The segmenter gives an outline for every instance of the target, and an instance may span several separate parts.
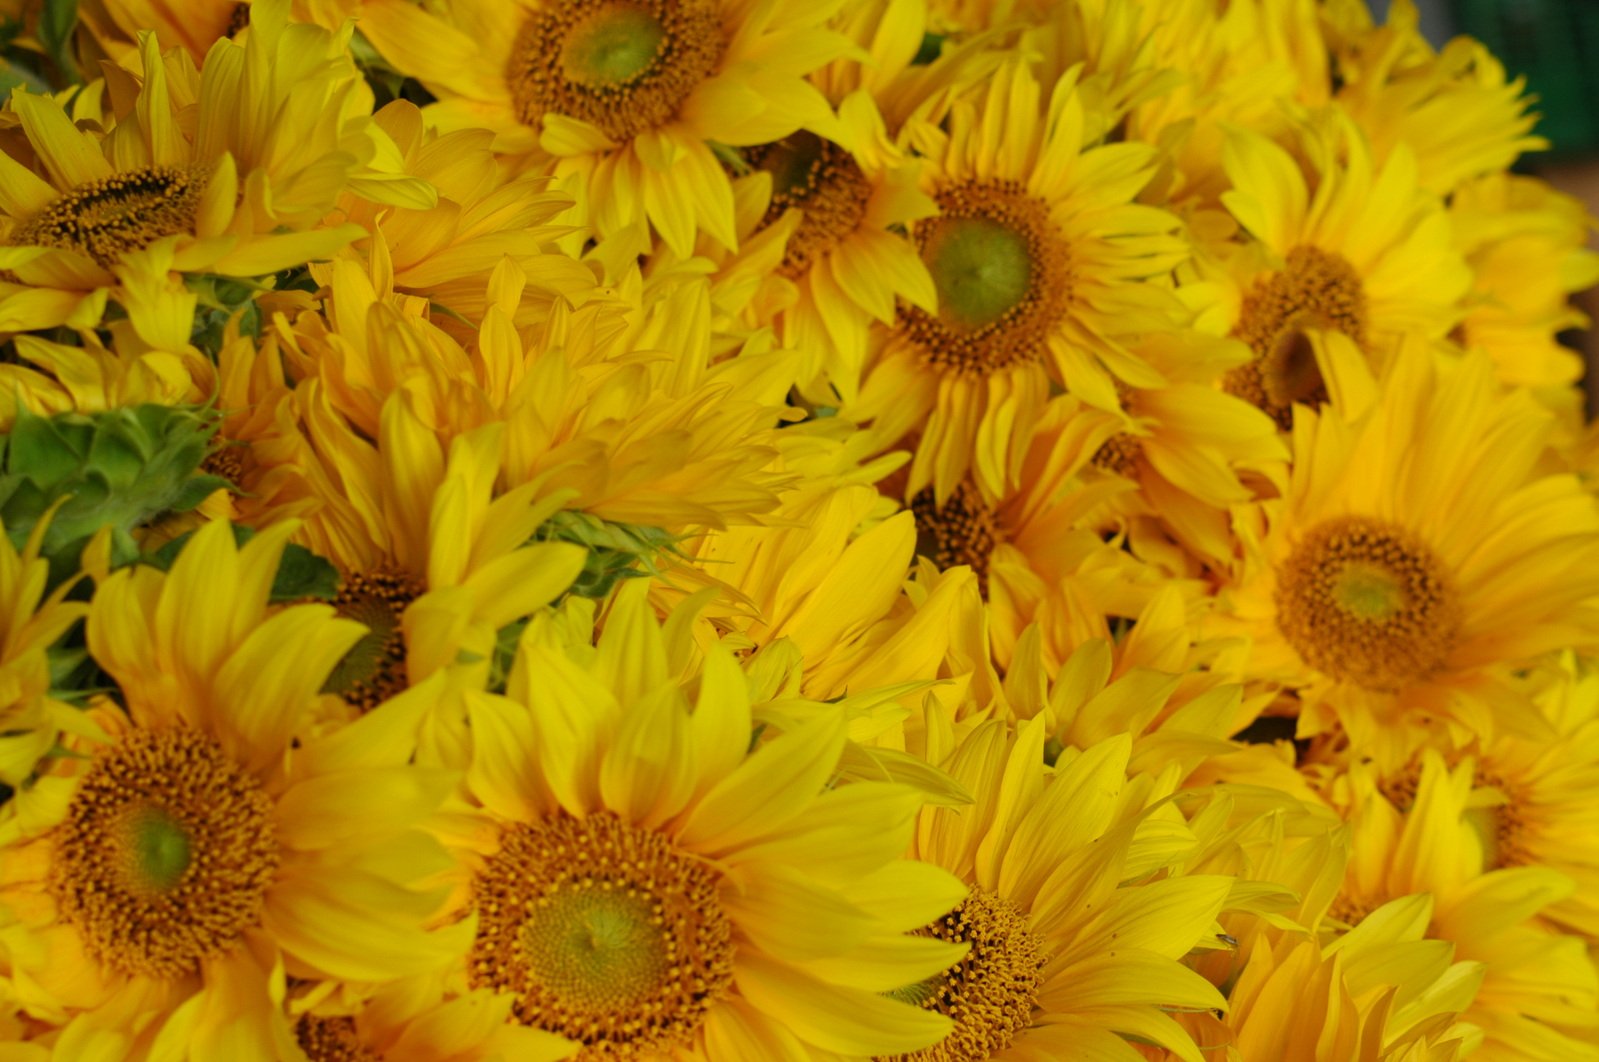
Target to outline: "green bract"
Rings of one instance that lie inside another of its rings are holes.
[[[228,481],[199,471],[215,429],[215,417],[204,409],[150,404],[89,414],[60,414],[45,419],[20,408],[11,431],[0,439],[0,519],[14,544],[24,544],[40,519],[58,503],[43,539],[43,553],[51,559],[53,571],[73,564],[86,540],[103,526],[113,529],[113,560],[125,563],[139,554],[130,532],[164,514],[190,510]]]

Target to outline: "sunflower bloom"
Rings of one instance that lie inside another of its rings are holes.
[[[1176,961],[1212,930],[1232,880],[1218,876],[1163,877],[1161,856],[1138,854],[1138,822],[1150,789],[1126,776],[1130,741],[1122,736],[1061,756],[1052,773],[1044,766],[1044,720],[1034,719],[1012,735],[1003,721],[984,723],[951,748],[949,735],[930,740],[929,752],[974,799],[972,808],[924,810],[918,824],[915,856],[956,873],[969,887],[964,900],[921,930],[931,939],[972,945],[967,958],[937,975],[901,988],[897,994],[956,1021],[947,1039],[923,1051],[893,1057],[921,1062],[1002,1056],[1008,1051],[1063,1058],[1091,1050],[1107,1058],[1127,1055],[1126,1035],[1163,1046],[1189,1062],[1202,1059],[1191,1038],[1162,1008],[1225,1008],[1212,985]],[[1195,844],[1180,822],[1174,822],[1174,856]]]
[[[927,123],[911,123],[905,134],[928,158],[922,181],[942,213],[916,223],[911,233],[938,292],[937,312],[902,304],[895,329],[881,334],[859,400],[843,412],[871,427],[886,447],[914,435],[915,454],[906,486],[907,497],[930,485],[939,503],[949,499],[967,473],[987,498],[996,498],[1017,482],[1028,439],[1055,384],[1107,409],[1115,407],[1113,376],[1152,383],[1158,379],[1125,345],[1127,335],[1173,327],[1183,312],[1174,295],[1159,282],[1188,256],[1173,215],[1132,201],[1153,175],[1154,149],[1135,143],[1095,145],[1086,127],[1085,102],[1070,74],[1044,89],[1021,62],[1009,62],[983,88],[951,105],[948,133]]]
[[[1434,749],[1422,752],[1413,800],[1403,812],[1381,791],[1378,774],[1358,764],[1327,787],[1353,827],[1353,857],[1331,914],[1350,925],[1358,925],[1392,899],[1430,892],[1434,903],[1426,935],[1455,944],[1455,958],[1483,965],[1482,987],[1460,1018],[1484,1031],[1484,1044],[1472,1057],[1489,1060],[1599,1058],[1599,973],[1583,939],[1550,931],[1535,916],[1572,893],[1573,881],[1551,868],[1533,865],[1487,868],[1484,844],[1470,811],[1476,766],[1468,757],[1451,769]]]
[[[397,68],[420,79],[441,101],[429,108],[440,129],[485,128],[495,132],[497,151],[526,158],[588,194],[579,201],[583,223],[605,238],[642,225],[654,231],[681,258],[689,255],[701,230],[730,250],[736,247],[731,183],[707,142],[736,146],[775,142],[801,128],[827,129],[833,112],[805,75],[845,51],[848,42],[823,28],[841,0],[813,4],[752,6],[735,0],[679,0],[551,2],[544,0],[452,0],[435,15],[403,0],[379,0],[364,7],[361,30]]]
[[[448,837],[462,858],[461,909],[477,914],[477,935],[465,965],[470,985],[512,995],[514,1021],[583,1042],[583,1057],[641,1058],[677,1051],[718,1060],[803,1057],[809,1049],[855,1056],[919,1050],[946,1034],[951,1022],[882,994],[957,962],[966,948],[905,934],[960,898],[961,885],[939,869],[902,860],[921,797],[907,786],[866,782],[827,788],[845,744],[845,718],[831,709],[751,750],[750,686],[724,649],[706,655],[692,702],[674,675],[696,666],[681,625],[660,626],[646,607],[647,586],[633,582],[615,598],[597,645],[578,644],[551,622],[534,620],[521,644],[505,697],[479,696],[471,701],[472,726],[496,739],[478,743],[467,783],[472,805]],[[603,950],[585,943],[603,930]]]
[[[121,689],[126,711],[104,702],[93,714],[103,732],[85,763],[52,773],[27,794],[28,810],[5,830],[0,902],[18,999],[31,1016],[121,1038],[121,1057],[276,1059],[292,1052],[292,1035],[270,984],[285,974],[301,979],[364,982],[435,971],[459,954],[467,926],[430,934],[423,929],[442,897],[417,885],[442,867],[442,851],[416,827],[446,796],[453,779],[387,756],[389,720],[380,715],[323,742],[294,741],[329,671],[362,630],[321,604],[269,610],[265,599],[291,526],[269,529],[236,550],[230,528],[217,522],[197,532],[168,575],[144,567],[116,572],[99,586],[88,617],[89,650]]]
[[[159,54],[153,35],[142,44],[143,84],[122,86],[134,99],[122,122],[111,109],[101,116],[105,136],[80,128],[54,98],[17,91],[8,102],[26,143],[0,152],[0,230],[6,232],[0,262],[10,273],[0,285],[0,331],[97,324],[109,293],[130,299],[125,271],[154,244],[170,247],[167,269],[253,278],[328,256],[363,233],[357,225],[322,225],[339,191],[349,186],[388,203],[422,204],[434,198],[430,186],[373,165],[394,148],[371,122],[369,92],[344,48],[348,33],[287,24],[282,0],[266,0],[251,7],[256,23],[243,42],[222,42],[199,71],[183,53]]]
[[[1239,664],[1252,678],[1298,691],[1301,735],[1318,734],[1340,721],[1356,745],[1393,767],[1403,762],[1415,729],[1434,731],[1446,746],[1462,744],[1472,732],[1487,735],[1529,719],[1509,674],[1551,650],[1591,643],[1596,628],[1589,612],[1599,581],[1586,560],[1599,540],[1599,507],[1572,476],[1542,474],[1539,464],[1551,419],[1526,396],[1500,393],[1486,357],[1455,363],[1427,352],[1410,351],[1383,382],[1387,393],[1361,417],[1346,420],[1340,405],[1314,415],[1302,408],[1295,424],[1293,469],[1284,498],[1260,503],[1240,515],[1246,558],[1220,598],[1215,632],[1247,635],[1251,642]]]
[[[1222,159],[1232,187],[1221,199],[1248,235],[1247,243],[1216,251],[1229,259],[1224,276],[1232,283],[1221,311],[1231,335],[1248,344],[1255,358],[1226,375],[1226,387],[1272,416],[1284,430],[1291,426],[1294,406],[1324,404],[1329,393],[1307,333],[1321,329],[1346,335],[1379,370],[1404,338],[1440,339],[1458,322],[1471,275],[1456,248],[1442,202],[1419,185],[1414,156],[1402,146],[1378,162],[1361,132],[1341,122],[1329,134],[1305,135],[1297,147],[1310,157],[1312,180],[1288,151],[1258,135],[1239,133],[1229,140]]]

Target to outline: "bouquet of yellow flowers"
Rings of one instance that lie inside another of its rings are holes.
[[[1582,415],[1581,362],[1555,335],[1586,322],[1568,298],[1599,280],[1584,207],[1510,165],[1542,145],[1525,88],[1474,40],[1428,45],[1406,0],[1379,26],[1355,0],[15,0],[0,15],[0,626],[0,1061],[19,1062],[1023,1061],[1425,1062],[1599,1059],[1599,438]]]

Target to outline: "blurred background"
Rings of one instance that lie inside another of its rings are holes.
[[[1436,47],[1461,33],[1480,39],[1501,59],[1510,75],[1526,77],[1528,91],[1538,98],[1534,109],[1542,116],[1535,131],[1552,142],[1549,150],[1528,156],[1515,168],[1543,177],[1562,190],[1583,200],[1592,215],[1599,215],[1599,109],[1592,104],[1599,99],[1599,0],[1415,0],[1424,33]],[[1561,337],[1565,343],[1583,352],[1588,365],[1587,386],[1590,417],[1599,412],[1599,336],[1592,328]],[[1580,310],[1599,322],[1599,291],[1590,290],[1576,297]],[[1388,0],[1369,0],[1378,19],[1386,19]],[[1590,246],[1599,250],[1599,233],[1590,232]]]

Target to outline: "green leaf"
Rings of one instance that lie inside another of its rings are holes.
[[[329,561],[301,545],[290,543],[284,549],[269,595],[269,602],[280,603],[309,599],[331,600],[337,595],[340,579],[338,569]],[[169,571],[193,535],[192,531],[171,540],[155,551],[139,558],[140,562],[163,571]],[[236,544],[241,546],[255,536],[254,529],[234,523],[232,527]]]
[[[46,51],[61,73],[73,83],[81,83],[82,79],[70,54],[70,47],[78,16],[78,0],[45,0],[39,16],[38,36]]]
[[[340,579],[338,569],[328,560],[298,544],[290,543],[284,551],[268,598],[275,603],[308,599],[331,600],[337,595]]]

